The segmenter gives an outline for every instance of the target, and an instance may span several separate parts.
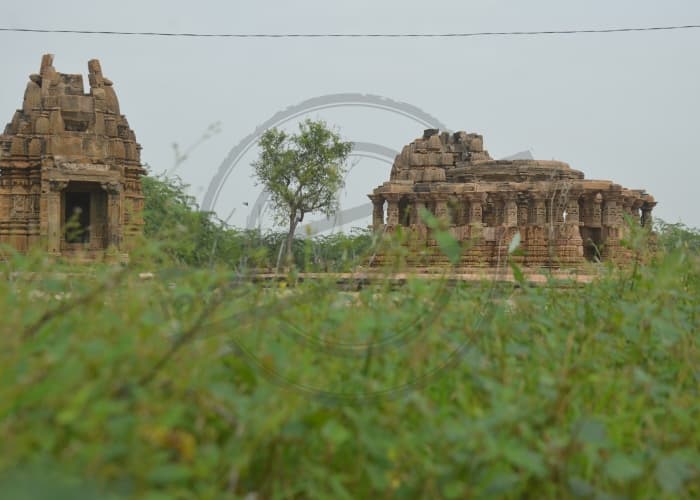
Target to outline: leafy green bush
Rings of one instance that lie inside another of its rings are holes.
[[[200,211],[194,198],[187,194],[187,186],[178,177],[148,176],[143,178],[145,237],[158,245],[159,261],[195,267],[211,266],[223,266],[233,269],[252,268],[275,269],[280,251],[287,235],[282,232],[235,229],[217,219],[213,213]],[[371,231],[358,229],[347,235],[339,233],[308,238],[294,238],[293,249],[296,267],[303,270],[346,271],[363,261],[372,243]]]
[[[700,253],[700,229],[689,227],[682,223],[668,223],[660,219],[655,219],[655,230],[658,235],[658,241],[661,247],[666,251],[671,251],[679,247],[685,248],[696,255]]]
[[[187,186],[178,177],[154,177],[146,176],[142,180],[145,201],[144,206],[144,237],[159,243],[159,249],[163,256],[177,263],[194,266],[205,266],[215,264],[235,266],[243,252],[243,241],[235,231],[229,230],[221,222],[217,222],[212,213],[199,211],[195,199],[186,193]]]
[[[66,491],[66,497],[198,498],[371,498],[531,498],[696,497],[700,496],[700,345],[700,266],[697,257],[681,246],[634,270],[606,268],[594,283],[533,287],[474,283],[449,287],[441,281],[411,280],[397,290],[384,281],[351,294],[323,281],[274,286],[255,285],[223,270],[159,267],[153,279],[143,279],[131,268],[94,267],[88,275],[58,275],[40,258],[16,256],[0,285],[0,477],[0,497],[21,498],[21,492],[45,483],[50,492]]]

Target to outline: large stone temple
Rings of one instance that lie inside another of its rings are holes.
[[[586,261],[612,260],[619,261],[630,258],[631,252],[620,244],[629,228],[624,215],[635,224],[651,227],[654,198],[643,190],[625,188],[608,180],[587,180],[583,173],[560,161],[510,160],[494,160],[484,148],[482,136],[463,132],[451,133],[430,129],[402,150],[393,164],[389,181],[376,188],[369,197],[373,203],[373,226],[376,231],[394,233],[401,227],[410,250],[408,261],[418,266],[442,265],[447,262],[420,216],[422,207],[435,215],[464,246],[459,265],[464,267],[495,266],[505,261],[509,244],[516,233],[520,233],[522,251],[516,258],[523,265],[535,267],[575,266]],[[379,265],[389,257],[380,253],[374,262]]]
[[[104,76],[98,59],[89,61],[89,93],[85,93],[82,75],[58,73],[53,66],[53,55],[43,55],[39,74],[32,74],[27,83],[22,109],[18,110],[0,137],[0,244],[9,244],[22,253],[36,247],[56,255],[101,258],[109,247],[124,257],[136,235],[141,234],[143,201],[140,178],[145,172],[140,161],[140,146],[120,109],[112,82]]]

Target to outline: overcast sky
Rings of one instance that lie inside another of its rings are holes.
[[[21,103],[28,75],[38,72],[42,53],[54,53],[58,72],[87,74],[87,60],[100,58],[105,75],[113,81],[123,110],[143,147],[142,159],[157,173],[173,166],[172,142],[184,148],[196,142],[211,123],[221,122],[221,132],[198,147],[178,171],[201,201],[228,151],[278,111],[317,96],[341,93],[373,94],[408,103],[437,118],[450,129],[483,133],[486,147],[495,158],[530,149],[536,158],[564,160],[593,179],[611,179],[629,188],[646,188],[658,201],[656,216],[700,227],[698,143],[700,108],[700,30],[642,33],[496,38],[398,39],[211,39],[126,37],[87,35],[0,33],[2,79],[0,83],[0,121],[7,123]],[[0,11],[0,27],[220,33],[349,32],[407,33],[536,30],[691,24],[700,24],[700,3],[696,0],[578,0],[399,1],[359,0],[340,2],[326,0],[193,2],[150,0],[107,2],[64,0],[60,1],[5,2]],[[346,139],[378,144],[396,150],[422,134],[423,125],[412,119],[380,110],[348,106],[307,113],[337,125]],[[230,174],[214,207],[222,218],[234,210],[231,222],[242,227],[261,189],[253,185],[249,163],[256,157],[253,150]],[[357,158],[341,200],[344,209],[368,202],[364,195],[390,176],[387,162]]]

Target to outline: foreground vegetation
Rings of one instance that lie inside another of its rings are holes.
[[[204,230],[197,234],[232,238],[203,260],[194,248],[213,248],[195,238],[158,240],[153,232],[128,267],[94,267],[74,275],[60,274],[41,256],[13,257],[4,266],[0,289],[0,498],[212,498],[692,498],[700,496],[700,345],[700,267],[697,231],[669,224],[659,237],[659,254],[645,265],[628,269],[604,268],[595,283],[567,286],[515,287],[486,282],[447,287],[442,281],[411,280],[399,290],[380,284],[345,293],[331,283],[255,285],[245,279],[245,267],[228,259],[261,250],[238,245],[241,234],[212,223],[210,217],[184,210],[177,223]],[[144,279],[144,270],[154,271],[154,279]]]

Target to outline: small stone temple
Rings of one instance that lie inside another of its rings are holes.
[[[134,238],[141,233],[143,201],[140,178],[145,172],[140,161],[140,146],[120,109],[112,82],[104,76],[98,59],[89,61],[89,92],[85,93],[82,75],[58,73],[53,66],[53,55],[43,55],[39,74],[30,75],[21,109],[16,112],[0,137],[0,243],[10,245],[23,253],[32,248],[40,248],[51,254],[99,259],[109,247],[124,257]]]
[[[643,190],[625,188],[611,181],[585,179],[583,173],[560,161],[512,160],[494,160],[484,148],[482,135],[461,132],[451,133],[430,129],[402,150],[393,164],[389,181],[376,188],[369,197],[373,203],[373,226],[376,231],[392,233],[401,227],[410,248],[408,262],[418,266],[444,265],[448,260],[439,250],[419,215],[422,207],[442,220],[452,234],[465,247],[459,265],[465,267],[494,266],[504,262],[509,244],[516,233],[520,233],[522,251],[515,259],[525,266],[540,267],[576,266],[587,261],[609,260],[619,261],[631,258],[631,252],[620,245],[628,229],[623,213],[640,226],[651,227],[654,198]],[[377,265],[387,261],[388,256],[379,254],[373,262]]]

